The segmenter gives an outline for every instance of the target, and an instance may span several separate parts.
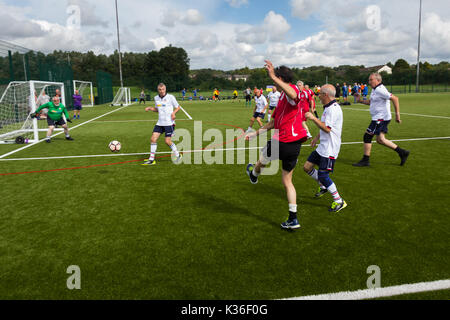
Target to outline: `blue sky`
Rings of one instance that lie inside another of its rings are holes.
[[[317,0],[260,1],[252,0],[164,0],[118,0],[123,51],[146,52],[159,49],[170,44],[186,49],[191,60],[191,68],[216,68],[227,70],[244,67],[262,67],[264,59],[271,59],[274,63],[300,67],[315,65],[335,66],[345,64],[373,66],[403,58],[414,64],[417,56],[417,25],[419,0]],[[58,49],[63,50],[91,51],[108,54],[117,49],[114,0],[0,0],[0,39],[14,42],[30,49],[48,52]],[[423,0],[422,58],[432,63],[450,59],[450,6],[447,0]],[[72,5],[80,9],[79,23],[76,28],[69,24],[71,13],[66,12]],[[373,11],[374,6],[378,13]]]

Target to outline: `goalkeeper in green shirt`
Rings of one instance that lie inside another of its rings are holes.
[[[60,125],[64,130],[65,135],[67,140],[75,140],[69,135],[69,131],[66,123],[63,117],[63,113],[68,121],[71,122],[70,117],[66,108],[60,101],[59,97],[54,97],[51,102],[42,105],[37,109],[35,113],[32,114],[32,118],[36,117],[43,108],[48,108],[47,121],[49,127],[45,141],[50,144],[51,140],[51,136],[56,125]]]

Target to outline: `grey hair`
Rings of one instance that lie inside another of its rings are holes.
[[[321,93],[323,93],[327,95],[329,97],[333,99],[335,98],[336,94],[336,89],[331,85],[326,85],[321,87]]]
[[[304,85],[304,82],[300,80],[299,81],[298,80],[296,84],[297,86],[300,85]]]
[[[382,81],[382,77],[381,74],[377,73],[372,73],[371,76],[374,76],[376,80],[377,80],[381,82]]]
[[[160,88],[160,87],[164,87],[167,86],[163,83],[159,83],[157,87]]]

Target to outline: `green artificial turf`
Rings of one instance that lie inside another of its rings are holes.
[[[109,155],[108,142],[118,139],[122,144],[121,154],[139,153],[127,156],[15,161],[0,161],[2,198],[0,232],[0,299],[273,299],[365,289],[368,265],[379,265],[382,287],[450,278],[449,239],[450,211],[448,207],[450,140],[403,141],[397,144],[412,152],[405,166],[400,168],[398,154],[384,147],[373,145],[370,168],[356,168],[351,165],[361,159],[363,144],[343,144],[332,178],[349,206],[336,215],[328,212],[331,201],[329,194],[318,200],[312,198],[318,185],[301,169],[312,149],[307,143],[303,146],[293,178],[298,196],[300,229],[294,233],[281,230],[279,225],[287,218],[288,209],[280,174],[261,177],[257,185],[251,185],[245,172],[246,164],[173,164],[167,154],[159,154],[156,166],[140,166],[141,161],[148,157],[150,136],[156,119],[156,113],[146,113],[143,106],[133,105],[72,130],[73,141],[66,141],[63,135],[56,136],[51,144],[41,143],[10,155],[9,159],[95,155]],[[393,140],[450,136],[449,94],[400,94],[401,112],[418,115],[402,115],[403,124],[390,123],[388,138]],[[244,102],[182,102],[195,121],[202,121],[203,130],[216,129],[223,133],[235,127],[246,129],[253,110],[244,106]],[[344,107],[343,142],[360,142],[370,121],[366,105]],[[83,109],[80,120],[75,120],[71,127],[119,108],[106,106]],[[68,290],[66,268],[77,264],[81,269],[81,290]],[[397,297],[408,299],[449,299],[449,290]],[[185,129],[194,136],[194,124],[180,111],[176,129]],[[204,141],[200,147],[215,143],[222,148],[235,148],[239,143],[223,139],[227,143]],[[0,155],[21,147],[16,145],[0,145]],[[158,143],[158,152],[170,152],[162,137]],[[309,123],[312,134],[319,133],[313,124]],[[424,117],[420,115],[440,116],[445,118]]]

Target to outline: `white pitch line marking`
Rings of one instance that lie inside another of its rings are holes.
[[[120,157],[127,156],[144,155],[148,155],[149,151],[144,153],[110,154],[92,155],[70,156],[43,157],[29,158],[2,159],[0,159],[0,162],[5,161],[11,161],[44,160],[64,159],[83,158],[108,157]],[[185,151],[181,150],[179,152],[186,153],[210,152],[213,151],[217,152],[220,151],[233,151],[250,150],[261,149],[264,147],[253,147],[249,148],[246,147],[242,148],[223,148],[219,149],[215,148],[210,149],[190,150]],[[419,141],[436,140],[450,140],[450,137],[431,137],[427,138],[420,138],[404,139],[390,140],[396,142]],[[341,144],[344,145],[363,144],[363,142],[345,142]],[[171,152],[156,152],[156,154],[171,154]],[[310,147],[309,143],[308,145],[303,146],[306,147]]]
[[[69,132],[70,131],[86,124],[96,120],[103,117],[127,107],[128,106],[124,106],[119,108],[92,119],[82,123],[73,127],[69,128]],[[31,147],[40,143],[44,141],[46,139],[42,139],[35,143],[31,144],[25,146],[7,153],[0,156],[0,160],[1,160],[6,157],[23,150]],[[51,138],[52,138],[59,135],[65,133],[62,131],[51,136]]]
[[[420,114],[408,113],[400,113],[400,115],[401,115],[420,116],[421,117],[439,118],[444,119],[450,119],[450,117],[443,116],[429,115]],[[343,107],[341,106],[342,109],[346,110],[363,111],[368,112],[371,110],[367,109],[362,109],[347,107]],[[391,114],[396,114],[393,112],[391,112]]]
[[[380,288],[340,292],[336,293],[313,295],[282,299],[280,300],[356,300],[380,298],[408,294],[441,290],[450,289],[450,280],[437,280],[439,281],[423,282],[412,284],[407,284]]]

